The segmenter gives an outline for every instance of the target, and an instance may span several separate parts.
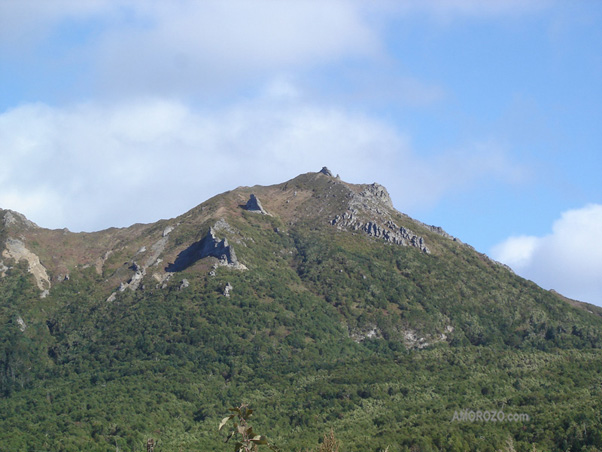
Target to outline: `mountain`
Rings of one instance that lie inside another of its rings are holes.
[[[229,407],[247,401],[257,410],[257,428],[285,451],[313,447],[324,432],[332,427],[347,451],[386,450],[597,450],[602,447],[602,419],[599,410],[602,394],[602,309],[546,291],[437,227],[426,225],[395,210],[386,189],[378,184],[350,185],[324,168],[277,185],[241,187],[212,198],[177,218],[90,233],[42,229],[14,211],[0,211],[0,450],[143,450],[148,437],[158,441],[157,450],[229,450],[215,428]],[[521,421],[503,422],[461,420],[470,410],[516,415]]]

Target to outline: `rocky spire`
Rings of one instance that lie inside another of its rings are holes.
[[[266,215],[267,213],[263,208],[258,198],[253,194],[251,194],[250,197],[245,206],[245,209],[248,211],[259,213]]]

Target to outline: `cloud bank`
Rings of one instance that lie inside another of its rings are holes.
[[[162,2],[143,2],[131,0],[88,0],[84,2],[69,0],[0,1],[0,50],[19,65],[25,64],[25,73],[37,70],[55,76],[59,85],[66,75],[64,68],[72,68],[77,61],[80,77],[71,71],[67,76],[97,95],[114,98],[150,95],[155,96],[197,96],[201,99],[252,89],[276,73],[292,74],[310,78],[318,71],[344,63],[362,61],[373,77],[383,73],[383,67],[391,62],[391,49],[387,49],[386,35],[392,19],[417,14],[445,21],[525,14],[543,8],[549,1],[490,0],[486,2],[471,0],[410,0],[395,2],[384,0],[368,3],[350,0],[275,2],[271,0],[221,0]],[[441,89],[424,83],[406,73],[400,87],[405,97],[430,98],[439,98]]]
[[[511,237],[492,248],[492,257],[512,267],[518,274],[533,281],[547,289],[554,289],[568,297],[602,306],[602,204],[590,204],[582,208],[566,211],[553,224],[551,234],[542,237],[528,236]]]
[[[109,105],[91,103],[59,108],[41,104],[27,104],[0,114],[0,137],[3,166],[0,170],[0,207],[17,209],[45,227],[91,230],[151,221],[180,214],[212,196],[240,185],[271,184],[282,182],[304,172],[315,171],[326,165],[350,182],[369,183],[366,174],[388,187],[398,208],[405,209],[436,202],[453,191],[469,189],[477,180],[512,178],[518,168],[496,149],[480,145],[423,159],[411,148],[410,139],[385,121],[356,112],[304,102],[294,86],[279,82],[269,85],[262,96],[209,111],[194,109],[181,102],[157,98]]]

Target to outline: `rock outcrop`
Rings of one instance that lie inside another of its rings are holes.
[[[333,177],[333,175],[331,171],[325,166],[318,172],[327,176]]]
[[[134,261],[132,263],[130,269],[135,271],[133,275],[128,282],[122,282],[118,290],[123,293],[126,289],[137,290],[147,273],[147,269],[152,266],[156,266],[163,260],[159,258],[164,251],[169,239],[169,235],[175,228],[169,225],[163,232],[161,236],[156,242],[151,245],[148,251],[145,245],[138,251],[137,255],[144,258],[144,259],[141,265]],[[154,272],[153,277],[162,283],[165,277]],[[110,254],[108,252],[102,261],[103,264]],[[102,264],[99,271],[97,266],[97,270],[101,274]]]
[[[27,228],[37,228],[38,226],[34,223],[26,218],[23,214],[10,210],[5,210],[3,217],[3,223],[5,227],[16,226],[21,226]]]
[[[21,316],[18,315],[16,318],[16,322],[18,325],[21,332],[25,332],[25,331],[27,327],[26,323],[24,321]]]
[[[391,243],[403,246],[412,246],[418,248],[425,253],[431,253],[426,245],[425,241],[422,237],[417,235],[412,231],[396,224],[392,220],[387,220],[384,224],[380,225],[374,221],[363,222],[352,214],[347,212],[342,215],[336,215],[331,224],[342,230],[363,232],[373,237],[380,238]]]
[[[2,256],[7,259],[13,259],[17,262],[24,259],[28,262],[28,271],[34,276],[38,288],[42,291],[41,296],[43,298],[48,295],[48,291],[51,286],[51,282],[45,267],[42,265],[38,256],[25,247],[25,244],[20,240],[8,237],[5,243],[6,249],[2,252]],[[5,216],[5,222],[6,220],[6,215],[10,215],[9,211]],[[1,265],[4,269],[4,264]]]
[[[430,253],[424,238],[416,234],[412,230],[398,225],[394,222],[392,213],[396,212],[394,208],[389,194],[385,187],[377,183],[361,186],[361,192],[349,190],[347,207],[347,211],[334,217],[329,223],[341,230],[362,232],[370,236],[381,239],[394,244],[404,246],[412,246],[418,248],[425,253]]]
[[[394,209],[390,196],[385,187],[377,183],[363,186],[365,188],[359,193],[354,193],[349,204],[351,209],[361,209],[379,215],[388,215],[387,209]]]
[[[143,279],[146,274],[146,267],[140,266],[134,261],[130,268],[135,272],[131,279],[126,283],[121,283],[119,290],[121,292],[125,291],[126,289],[135,290],[139,287]]]
[[[442,227],[430,225],[414,220],[417,223],[424,227],[430,231],[450,240],[455,241],[462,243],[460,240],[447,233]]]
[[[230,293],[234,287],[228,282],[224,288],[223,293],[224,296],[226,297],[230,297]]]
[[[216,237],[214,229],[210,228],[204,238],[200,241],[193,244],[179,254],[175,261],[166,268],[166,271],[171,272],[182,271],[201,259],[208,257],[214,257],[218,259],[218,266],[227,266],[236,269],[243,270],[248,268],[240,263],[237,258],[234,249],[228,243],[226,238],[220,240]]]
[[[211,228],[201,243],[199,259],[210,256],[218,258],[221,265],[225,265],[237,268],[241,267],[241,265],[238,261],[234,249],[228,244],[228,240],[225,238],[221,240],[216,237],[214,230]]]
[[[245,206],[245,210],[252,212],[259,213],[265,215],[269,214],[265,211],[256,195],[252,194],[251,193],[250,197]]]

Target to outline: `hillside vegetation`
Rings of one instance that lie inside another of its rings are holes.
[[[14,218],[0,226],[0,240],[19,239],[47,270],[51,287],[43,294],[27,260],[2,255],[0,284],[0,451],[143,451],[149,437],[158,442],[155,451],[232,450],[216,429],[228,408],[244,402],[259,408],[253,426],[282,450],[310,450],[331,427],[342,442],[341,451],[395,451],[602,450],[602,320],[594,306],[575,307],[554,293],[547,292],[436,228],[428,227],[394,210],[380,186],[354,186],[324,173],[311,173],[272,187],[242,187],[214,198],[176,219],[89,234],[46,230]],[[472,411],[517,414],[517,421],[502,422],[460,420],[462,414]],[[244,209],[250,194],[256,194],[268,215]],[[386,236],[399,230],[399,244]]]

